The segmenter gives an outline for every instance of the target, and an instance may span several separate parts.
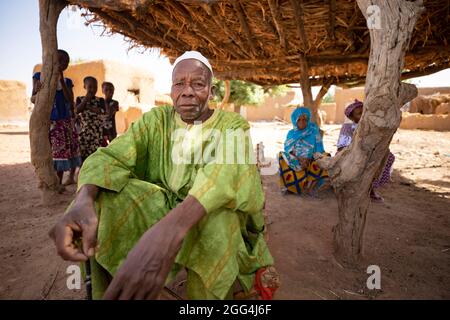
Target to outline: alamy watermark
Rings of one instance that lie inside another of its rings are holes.
[[[366,285],[369,290],[376,290],[374,289],[380,290],[381,288],[381,270],[379,266],[377,265],[371,265],[367,267],[367,274],[371,275],[367,278]]]
[[[66,285],[69,290],[80,290],[81,288],[81,284],[82,280],[81,271],[80,267],[77,265],[69,265],[66,270],[66,273],[68,276],[66,280]]]
[[[236,129],[228,129],[224,130],[212,129],[204,129],[200,121],[189,129],[181,128],[177,129],[172,133],[171,138],[172,145],[171,152],[171,157],[173,164],[177,165],[220,164],[226,165],[230,164],[234,165],[247,164],[258,164],[258,159],[264,161],[264,166],[260,166],[261,175],[272,175],[278,172],[278,165],[275,159],[265,158],[261,155],[257,156],[254,152],[250,134],[250,130]]]

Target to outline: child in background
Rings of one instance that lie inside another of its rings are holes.
[[[338,152],[347,147],[351,144],[353,137],[359,122],[361,119],[363,111],[363,102],[356,100],[345,109],[345,113],[346,117],[352,121],[352,123],[344,123],[341,129],[338,140],[337,145]],[[370,194],[371,200],[374,202],[384,202],[384,200],[380,194],[375,190],[390,182],[393,165],[395,160],[395,156],[389,151],[388,157],[384,168],[379,177],[373,182],[372,187]]]
[[[64,71],[67,70],[70,60],[69,54],[65,51],[60,49],[58,52],[58,62],[54,65],[59,68],[59,78],[51,112],[50,119],[49,138],[52,150],[53,164],[58,176],[60,184],[62,184],[63,176],[65,171],[69,171],[68,178],[63,185],[75,184],[75,174],[76,168],[81,166],[81,161],[78,138],[74,125],[73,98],[73,83],[71,79],[64,77]],[[41,80],[41,73],[39,71],[33,75],[33,88],[31,102],[35,104],[36,96],[42,87]],[[64,189],[60,187],[60,192]]]
[[[80,151],[83,161],[100,147],[104,145],[104,140],[103,131],[108,128],[105,120],[107,116],[105,105],[105,101],[103,98],[95,96],[98,89],[98,81],[93,77],[88,75],[83,81],[86,94],[84,97],[77,97],[76,102],[76,111],[79,117],[80,123],[80,132],[79,136],[80,146]]]
[[[115,116],[116,113],[119,109],[119,104],[117,100],[113,100],[114,90],[115,90],[114,85],[110,82],[103,82],[102,86],[102,90],[104,97],[105,101],[105,105],[107,117],[106,122],[107,120],[107,126],[111,129],[106,129],[104,135],[108,137],[108,141],[111,142],[117,135]]]

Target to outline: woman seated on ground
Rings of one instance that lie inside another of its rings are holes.
[[[285,142],[285,150],[279,154],[280,182],[283,194],[289,192],[297,194],[308,194],[313,196],[317,196],[319,192],[325,189],[328,185],[328,173],[320,168],[316,160],[325,153],[321,135],[318,127],[315,123],[311,122],[311,115],[309,109],[303,107],[295,109],[291,116],[291,120],[294,128],[288,132],[287,138]]]
[[[350,119],[353,123],[346,123],[342,126],[339,137],[337,145],[338,151],[339,152],[344,148],[350,145],[354,133],[361,118],[363,110],[363,104],[361,101],[355,100],[355,102],[351,104],[346,108],[345,113],[346,117]],[[372,187],[370,194],[372,201],[377,202],[384,202],[384,200],[375,190],[386,184],[390,181],[394,160],[395,162],[395,156],[389,151],[388,157],[384,168],[379,177],[373,182]]]

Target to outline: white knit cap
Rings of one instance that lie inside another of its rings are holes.
[[[203,56],[200,52],[196,51],[187,51],[184,53],[176,59],[173,65],[173,69],[175,68],[177,64],[184,60],[190,59],[194,59],[199,61],[205,65],[211,72],[211,75],[213,75],[213,72],[212,67],[207,58]]]

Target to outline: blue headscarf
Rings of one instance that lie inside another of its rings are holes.
[[[315,123],[311,122],[311,114],[309,109],[304,107],[298,107],[292,112],[291,116],[291,120],[293,125],[293,129],[288,132],[287,138],[284,146],[285,148],[285,152],[288,153],[294,151],[298,157],[312,158],[313,154],[317,152],[324,153],[324,149],[321,135],[318,127]],[[307,125],[303,130],[298,129],[297,124],[298,119],[303,115],[306,115],[307,121]]]

